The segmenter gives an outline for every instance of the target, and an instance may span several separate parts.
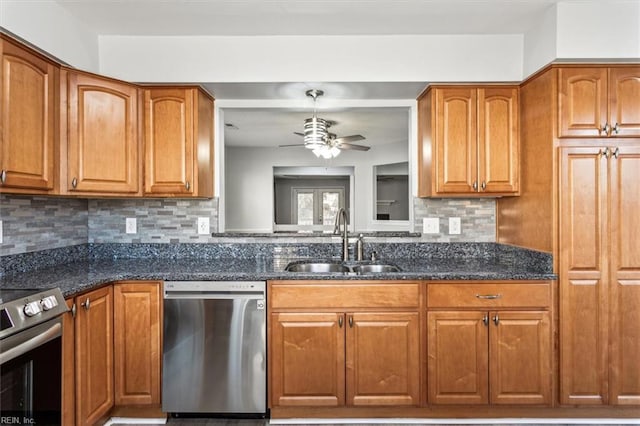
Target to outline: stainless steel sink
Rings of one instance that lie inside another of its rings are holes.
[[[375,273],[381,273],[400,272],[400,268],[394,265],[384,264],[364,264],[360,265],[356,265],[352,266],[352,271],[360,274]]]
[[[292,272],[320,273],[340,273],[351,272],[351,269],[346,265],[340,263],[322,262],[316,263],[298,263],[290,264],[286,266],[285,271]]]

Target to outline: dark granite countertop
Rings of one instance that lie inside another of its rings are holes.
[[[259,257],[252,258],[232,258],[204,259],[184,258],[88,259],[44,267],[29,271],[0,276],[0,288],[34,288],[59,287],[66,298],[110,282],[121,280],[210,280],[214,281],[291,279],[296,280],[327,280],[331,279],[346,280],[548,280],[557,278],[547,267],[518,261],[517,257],[501,258],[474,257],[470,258],[443,257],[383,258],[377,263],[390,263],[398,266],[402,272],[357,275],[353,273],[297,273],[283,271],[288,262],[296,259],[288,257]]]

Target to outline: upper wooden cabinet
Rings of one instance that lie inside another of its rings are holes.
[[[1,119],[0,132],[0,192],[31,193],[47,193],[53,190],[55,185],[55,158],[58,138],[56,133],[58,118],[57,98],[59,75],[59,67],[39,54],[1,37],[0,42],[0,51],[2,58],[0,69],[0,115]]]
[[[68,112],[66,190],[71,193],[136,195],[140,193],[140,147],[138,131],[138,90],[136,86],[127,83],[77,71],[65,70],[62,76],[66,75]]]
[[[558,137],[640,137],[640,67],[636,66],[601,67],[559,68],[558,119]]]
[[[144,90],[145,175],[144,193],[148,195],[163,196],[180,196],[213,197],[213,98],[198,88],[151,87]]]
[[[418,99],[419,140],[418,168],[419,178],[418,196],[422,197],[437,196],[483,196],[517,195],[519,188],[519,161],[518,88],[513,86],[488,86],[484,87],[464,86],[434,86]]]

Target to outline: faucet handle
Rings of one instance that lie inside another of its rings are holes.
[[[371,254],[371,261],[373,262],[377,261],[377,253],[376,251],[372,251]]]

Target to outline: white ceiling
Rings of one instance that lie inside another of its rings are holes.
[[[99,35],[195,35],[206,36],[318,35],[496,34],[523,34],[535,25],[547,10],[561,0],[64,0],[55,0],[62,6]],[[306,82],[286,83],[212,83],[204,84],[219,100],[259,100],[263,99],[302,100],[307,89],[315,87],[326,91],[325,99],[415,99],[427,82],[395,83],[382,82],[374,83],[349,82],[341,83]],[[302,129],[303,120],[312,112],[293,108],[228,108],[224,109],[224,121],[235,125],[239,130],[225,130],[225,144],[236,146],[270,146],[300,142],[301,138],[292,133]],[[362,144],[374,145],[405,140],[408,136],[408,117],[406,108],[357,108],[341,111],[322,111],[319,116],[339,122],[332,130],[339,136],[360,134],[366,137]]]

